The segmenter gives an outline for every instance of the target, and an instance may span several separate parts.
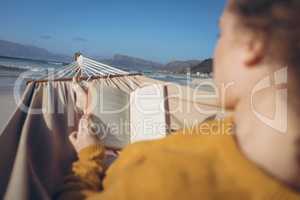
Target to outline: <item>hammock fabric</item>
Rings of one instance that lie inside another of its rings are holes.
[[[63,76],[57,72],[54,74],[56,81],[46,81],[42,79],[28,83],[27,87],[17,109],[11,118],[8,124],[0,136],[0,145],[1,149],[0,154],[0,199],[50,199],[53,194],[57,191],[57,187],[62,183],[62,179],[69,169],[72,162],[77,158],[73,148],[68,140],[68,135],[77,129],[77,124],[81,111],[76,108],[76,102],[81,99],[76,94],[72,88],[74,84],[69,79],[80,71],[73,70],[67,76]],[[85,82],[93,87],[102,85],[117,88],[125,92],[130,93],[139,88],[151,84],[158,84],[165,85],[168,94],[167,98],[169,113],[169,122],[170,130],[175,131],[202,122],[212,114],[202,113],[195,109],[195,106],[204,110],[216,110],[216,99],[206,99],[200,98],[196,100],[192,97],[196,92],[199,97],[210,93],[198,91],[195,91],[191,88],[155,80],[141,75],[134,74],[130,74],[121,70],[113,72],[113,68],[107,68],[107,74],[104,70],[100,77],[99,74],[86,74]],[[22,109],[22,106],[28,108],[27,112]],[[191,108],[189,109],[178,109],[179,106],[183,108]],[[64,81],[57,81],[63,77]]]

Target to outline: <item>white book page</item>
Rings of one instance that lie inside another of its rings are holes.
[[[91,113],[98,118],[99,122],[97,124],[98,126],[105,125],[104,130],[100,130],[99,134],[102,135],[102,140],[107,147],[118,148],[122,148],[130,143],[130,132],[129,134],[130,126],[130,119],[129,106],[130,94],[126,93],[119,89],[112,87],[98,85],[96,88],[93,88],[93,93],[91,96],[91,104],[92,106]]]
[[[153,85],[141,88],[140,88],[133,92],[130,96],[131,103],[130,106],[130,116],[131,122],[130,130],[131,138],[130,136],[131,143],[141,141],[159,139],[165,137],[167,131],[166,116],[164,94],[164,86],[160,85]]]

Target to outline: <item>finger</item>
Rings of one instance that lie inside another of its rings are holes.
[[[78,80],[76,76],[75,75],[72,79],[72,81],[74,85],[77,84],[78,84]]]
[[[84,88],[79,84],[75,82],[72,89],[73,89],[74,92],[77,97],[76,100],[76,107],[84,113],[86,113],[87,102],[88,96],[86,95],[88,95]]]
[[[92,99],[91,95],[92,91],[91,88],[92,90],[90,83],[87,88],[87,97],[86,106],[84,110],[84,113],[88,115],[91,113],[93,105],[92,103]]]
[[[90,88],[89,84],[85,84],[84,88],[85,94],[86,95],[85,98],[85,104],[83,110],[84,114],[87,115],[91,112],[90,111],[89,106],[91,97],[90,96],[90,91],[89,86]]]
[[[93,122],[92,121],[92,115],[90,114],[83,114],[81,119],[84,120],[85,120],[89,123]]]
[[[90,116],[88,114],[84,114],[83,116],[82,114],[81,120],[89,120]]]
[[[77,132],[74,132],[69,135],[69,139],[72,144],[76,144],[75,143],[77,139]]]
[[[73,82],[73,88],[76,94],[77,93],[79,95],[84,95],[85,98],[87,98],[87,92],[83,86],[82,86],[77,82]]]
[[[79,123],[79,131],[80,135],[82,133],[88,132],[89,122],[89,120],[85,118],[82,118]]]

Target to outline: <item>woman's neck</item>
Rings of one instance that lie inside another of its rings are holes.
[[[241,150],[247,157],[273,176],[287,183],[300,188],[300,166],[298,162],[300,145],[298,145],[300,137],[300,125],[299,121],[300,117],[300,110],[299,101],[300,95],[298,94],[300,90],[289,89],[288,97],[284,94],[287,89],[274,87],[263,90],[254,95],[251,102],[251,96],[245,96],[239,102],[234,115],[236,126],[236,134]]]

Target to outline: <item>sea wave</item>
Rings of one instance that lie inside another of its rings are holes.
[[[59,62],[47,61],[47,63],[51,65],[55,65],[62,66],[66,64],[67,63]]]
[[[17,66],[19,67],[13,66],[8,66],[0,65],[0,70],[11,71],[25,71],[29,69],[31,69],[31,67],[27,66]]]

